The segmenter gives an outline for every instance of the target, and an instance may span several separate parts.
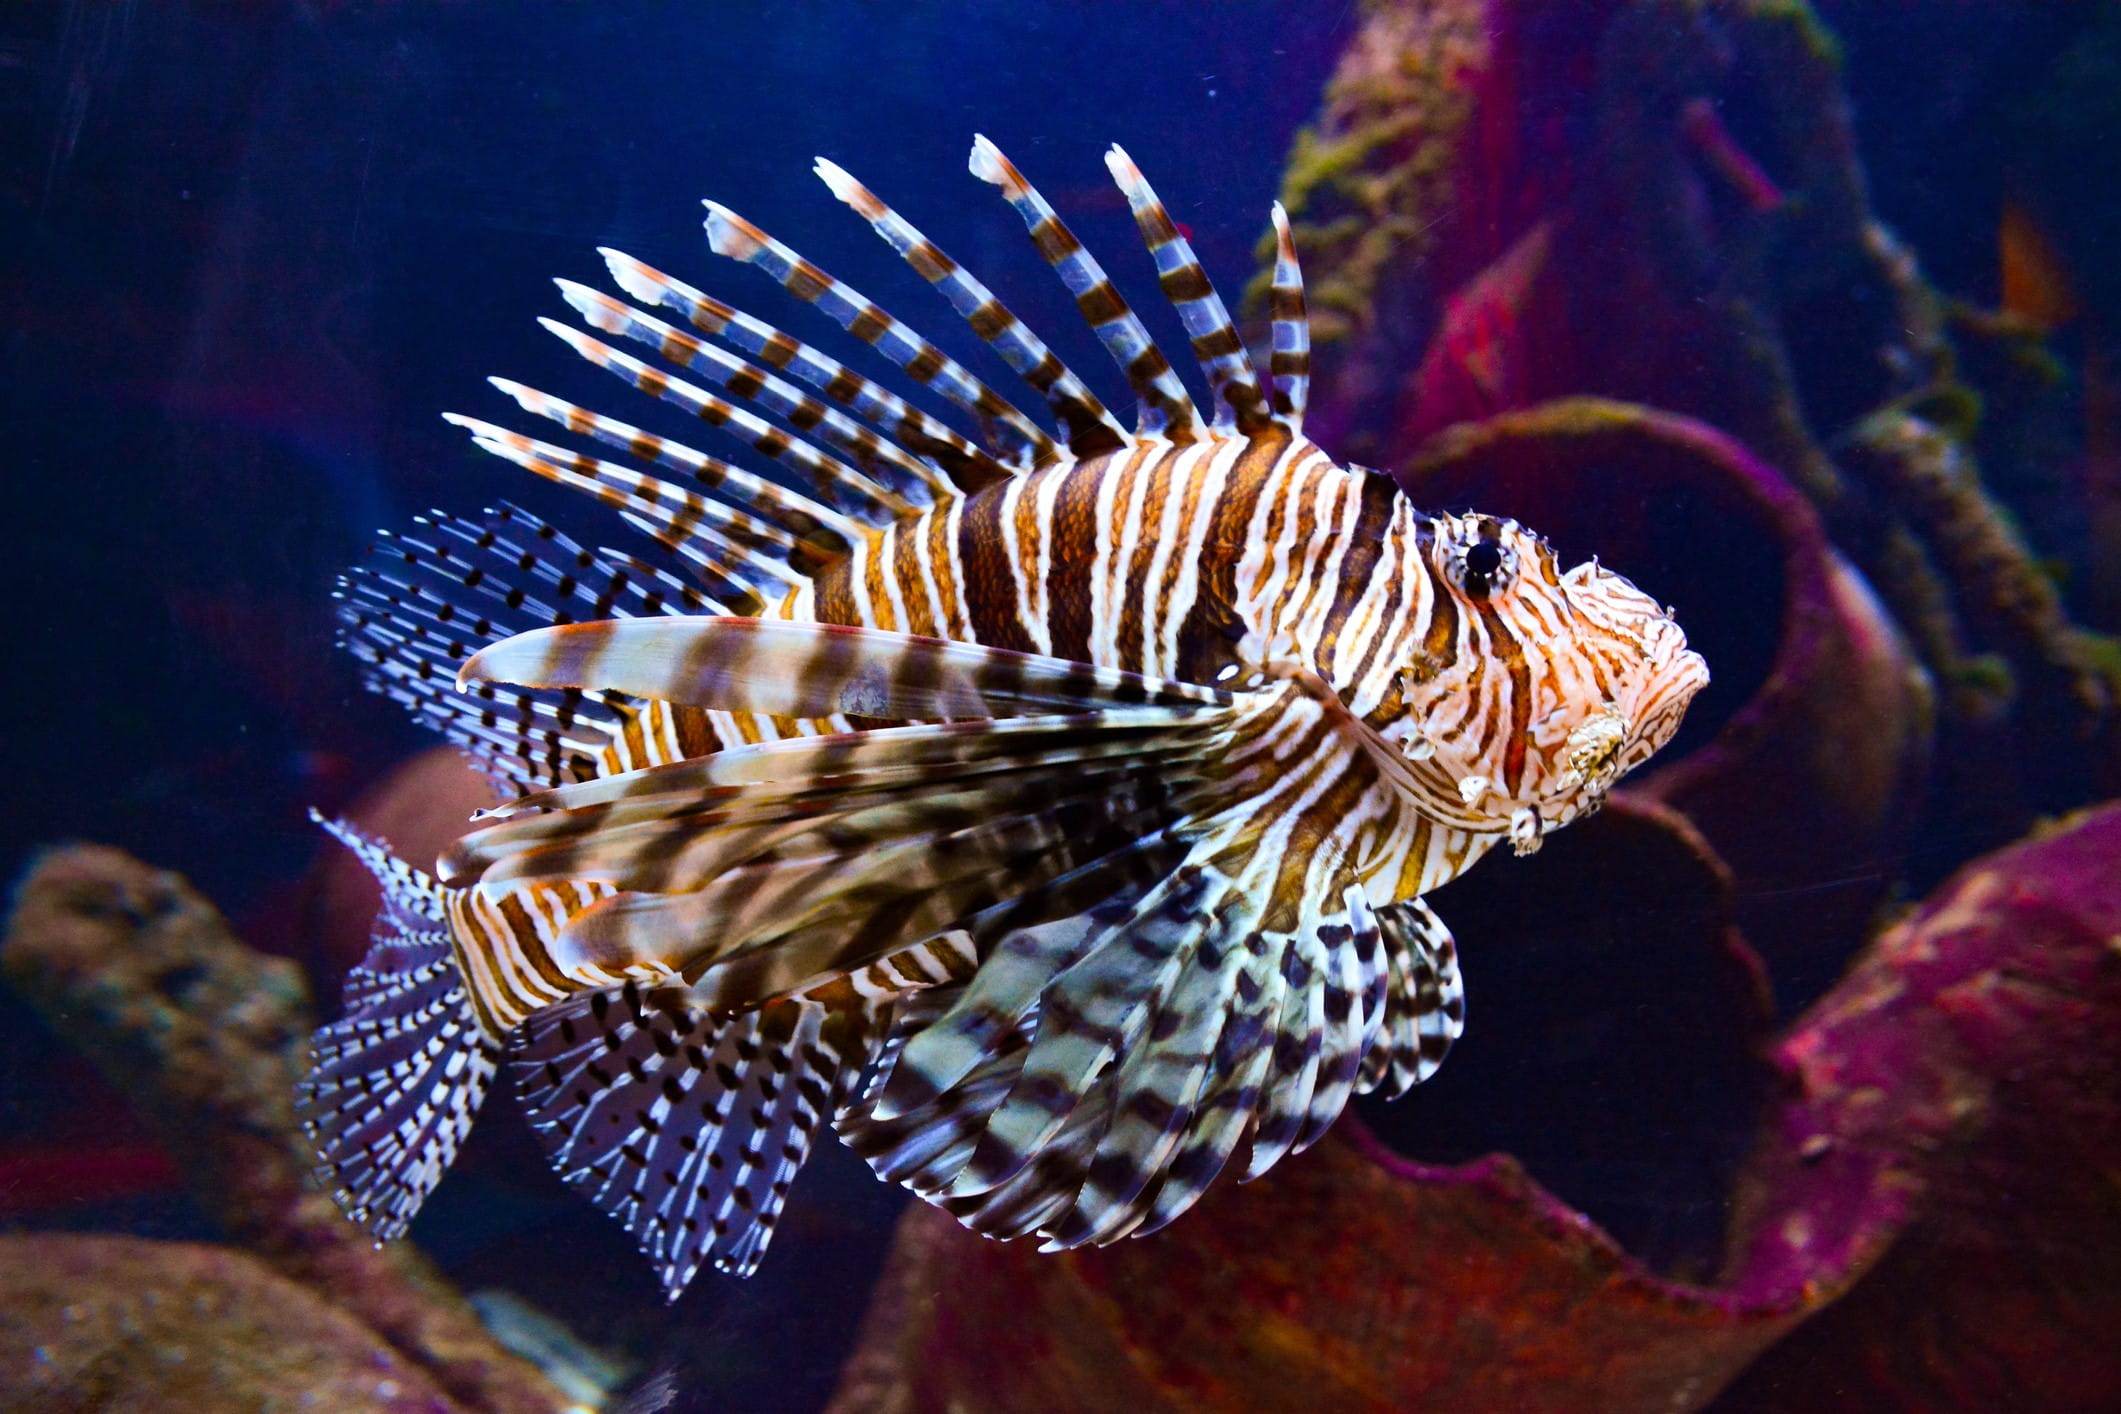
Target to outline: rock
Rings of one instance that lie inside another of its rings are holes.
[[[236,938],[218,912],[180,877],[103,846],[74,846],[45,853],[18,887],[0,965],[8,980],[125,1095],[175,1160],[197,1202],[232,1238],[282,1273],[336,1301],[469,1410],[548,1411],[565,1402],[530,1365],[496,1344],[472,1312],[408,1243],[378,1249],[308,1178],[313,1160],[295,1122],[292,1087],[304,1067],[311,1019],[306,985],[293,963],[260,954]]]
[[[127,1237],[47,1234],[0,1238],[0,1411],[184,1410],[194,1414],[279,1414],[283,1411],[388,1411],[392,1414],[451,1414],[464,1409],[371,1329],[308,1287],[280,1275],[249,1254],[207,1245],[157,1242]]]

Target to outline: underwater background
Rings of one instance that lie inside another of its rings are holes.
[[[0,1408],[562,1408],[1312,1408],[2103,1409],[2121,1407],[2121,812],[2121,461],[2121,5],[1750,0],[1409,0],[1313,4],[17,4],[0,12],[0,376],[10,757],[0,859],[17,885],[0,1011]],[[1717,676],[1674,743],[1607,810],[1526,860],[1493,860],[1440,896],[1469,962],[1469,1031],[1438,1078],[1391,1107],[1363,1101],[1320,1147],[1141,1242],[1050,1258],[961,1232],[823,1145],[758,1276],[702,1279],[667,1308],[624,1233],[567,1193],[520,1122],[488,1119],[412,1230],[431,1267],[375,1252],[309,1189],[285,1101],[305,1033],[365,944],[372,894],[306,816],[345,813],[413,853],[448,841],[480,789],[333,647],[333,580],[382,527],[506,497],[582,525],[580,508],[473,451],[438,413],[490,411],[489,372],[560,376],[569,358],[534,328],[558,275],[598,282],[601,245],[707,280],[698,199],[724,199],[925,328],[933,300],[810,176],[821,153],[873,184],[1088,368],[1095,344],[963,156],[976,131],[1008,148],[1143,306],[1149,268],[1100,153],[1123,141],[1233,297],[1256,268],[1269,202],[1286,201],[1302,241],[1319,357],[1310,433],[1334,455],[1391,471],[1421,505],[1510,513],[1668,601]]]

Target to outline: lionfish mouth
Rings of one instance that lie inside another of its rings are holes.
[[[1711,680],[1705,660],[1696,651],[1685,649],[1675,654],[1641,694],[1637,711],[1638,725],[1629,742],[1625,760],[1635,765],[1663,747],[1676,734],[1691,701]]]

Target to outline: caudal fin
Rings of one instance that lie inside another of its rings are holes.
[[[453,1161],[496,1071],[501,1051],[479,1028],[450,947],[442,901],[433,879],[392,856],[386,846],[344,823],[312,814],[312,818],[361,859],[382,885],[384,899],[374,924],[371,950],[345,980],[345,1015],[316,1032],[311,1045],[313,1067],[297,1086],[298,1114],[321,1162],[317,1171],[348,1216],[382,1241],[400,1236]]]

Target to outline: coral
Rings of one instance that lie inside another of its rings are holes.
[[[2070,623],[2053,584],[2011,522],[1986,495],[1963,441],[1913,412],[1895,408],[1871,416],[1853,431],[1850,461],[1863,467],[1873,482],[1886,488],[1956,584],[1964,586],[1969,611],[1984,616],[1980,626],[2033,673],[2059,677],[2083,716],[2097,720],[2112,716],[2121,705],[2121,661],[2111,640]]]
[[[1717,1388],[1797,1320],[1802,1304],[1754,1310],[1657,1279],[1503,1156],[1446,1169],[1398,1160],[1345,1120],[1338,1134],[1251,1186],[1222,1190],[1158,1240],[1054,1257],[981,1240],[923,1204],[908,1210],[867,1330],[833,1407],[837,1414],[893,1414],[920,1409],[1089,1411],[1114,1409],[1387,1411],[1428,1406],[1539,1412],[1687,1410]]]
[[[1300,248],[1306,262],[1326,275],[1309,286],[1314,342],[1332,343],[1368,326],[1377,308],[1377,282],[1396,264],[1419,261],[1430,251],[1436,211],[1453,203],[1459,145],[1474,111],[1468,79],[1490,67],[1492,6],[1487,0],[1460,0],[1417,7],[1370,2],[1367,15],[1328,86],[1319,122],[1299,133],[1285,170],[1280,199],[1300,224]],[[1262,272],[1257,293],[1262,299],[1269,272]]]
[[[256,953],[234,937],[217,912],[181,879],[107,848],[79,846],[46,853],[19,886],[0,968],[59,1034],[87,1054],[134,1106],[177,1161],[194,1196],[234,1242],[254,1252],[282,1275],[322,1293],[467,1409],[539,1411],[564,1402],[533,1369],[492,1341],[472,1313],[405,1243],[379,1250],[307,1181],[309,1158],[294,1121],[292,1094],[311,1022],[305,986],[293,964]]]
[[[2112,1341],[2121,1303],[2121,1049],[2121,805],[2108,805],[1968,866],[1913,914],[1874,942],[1845,980],[1795,1025],[1773,1054],[1786,1091],[1742,1184],[1735,1268],[1749,1284],[1787,1286],[1821,1267],[1852,1267],[1880,1252],[1863,1282],[1745,1376],[1728,1410],[2108,1409],[2121,1382],[2121,1352]]]
[[[0,1409],[48,1411],[180,1409],[200,1414],[248,1414],[309,1408],[336,1411],[389,1411],[393,1414],[453,1414],[466,1408],[364,1324],[312,1288],[279,1274],[254,1256],[225,1248],[120,1237],[51,1234],[0,1238],[0,1399]]]

